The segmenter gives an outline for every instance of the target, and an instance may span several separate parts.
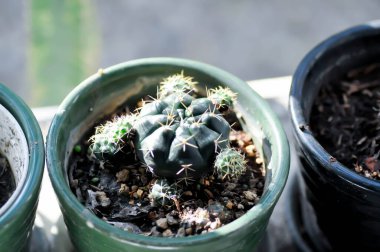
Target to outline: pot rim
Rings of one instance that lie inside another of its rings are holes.
[[[278,160],[273,166],[278,167],[278,170],[262,196],[258,204],[241,217],[234,221],[210,233],[189,237],[174,238],[148,237],[124,231],[105,222],[92,214],[86,215],[87,220],[91,222],[92,226],[100,232],[107,234],[111,233],[117,238],[123,242],[135,244],[144,244],[152,246],[163,246],[167,247],[179,245],[198,243],[203,243],[214,240],[238,230],[245,223],[255,221],[269,209],[273,209],[274,205],[277,201],[285,185],[289,169],[289,149],[287,139],[280,123],[265,101],[252,90],[252,99],[259,100],[257,109],[262,110],[264,115],[268,119],[268,127],[270,127],[273,141],[273,145],[277,146]],[[85,208],[77,199],[71,191],[61,171],[65,170],[63,166],[63,162],[59,160],[56,146],[58,145],[58,135],[65,117],[64,111],[69,109],[71,103],[76,100],[80,93],[84,92],[99,79],[99,74],[95,74],[85,80],[80,84],[67,96],[59,107],[58,111],[53,120],[50,127],[47,138],[47,164],[50,178],[54,189],[64,208],[69,208],[79,215],[81,213],[86,212]],[[179,66],[192,69],[215,77],[226,79],[228,83],[234,83],[249,87],[245,82],[230,74],[220,69],[207,64],[194,61],[176,58],[144,58],[121,63],[102,70],[102,76],[126,70],[131,67],[142,66],[162,65],[173,66]]]
[[[311,50],[302,60],[299,64],[293,76],[289,97],[289,111],[293,127],[293,131],[301,148],[316,159],[318,163],[327,170],[337,175],[350,184],[355,184],[366,190],[370,190],[380,192],[380,182],[363,176],[350,169],[338,161],[331,162],[329,158],[333,157],[327,152],[307,129],[300,130],[300,125],[307,125],[307,121],[304,115],[304,111],[301,105],[302,96],[304,84],[311,70],[321,57],[332,50],[336,47],[351,41],[373,35],[380,36],[380,20],[375,20],[349,28],[330,37],[323,41]]]
[[[29,208],[29,202],[39,194],[43,174],[45,159],[44,146],[43,137],[38,123],[33,113],[25,102],[4,85],[0,83],[0,102],[13,116],[19,124],[25,135],[28,146],[29,160],[28,168],[26,176],[21,188],[14,200],[0,216],[0,227],[4,227],[10,224],[23,212],[32,211]],[[37,204],[37,200],[36,202],[32,204]]]

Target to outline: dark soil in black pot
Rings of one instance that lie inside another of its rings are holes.
[[[98,217],[111,224],[124,230],[148,236],[178,237],[201,234],[212,231],[242,216],[257,203],[264,189],[264,171],[263,161],[256,150],[251,137],[243,131],[233,110],[223,111],[223,117],[233,126],[229,137],[232,147],[244,153],[247,164],[247,169],[239,178],[221,178],[211,172],[198,181],[183,181],[177,184],[182,195],[173,202],[164,206],[153,204],[149,196],[149,192],[156,179],[136,157],[133,147],[121,151],[123,157],[118,155],[110,162],[100,162],[90,156],[88,151],[90,144],[88,140],[94,133],[94,127],[89,131],[76,146],[70,159],[69,181],[72,191],[83,204]],[[128,108],[120,112],[128,114]],[[103,122],[110,118],[104,118]]]
[[[321,144],[332,156],[331,161],[337,160],[346,166],[367,177],[380,180],[380,146],[380,62],[366,65],[359,68],[352,69],[343,76],[322,87],[315,101],[311,115],[310,122],[310,126],[317,139]]]
[[[9,164],[8,160],[0,154],[0,207],[2,207],[8,200],[11,196],[14,191],[16,186],[14,177]]]

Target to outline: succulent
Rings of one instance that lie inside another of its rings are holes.
[[[195,86],[198,82],[194,82],[192,77],[188,76],[184,76],[183,70],[180,74],[178,74],[172,75],[164,79],[160,84],[160,96],[163,97],[175,93],[186,93],[195,90]]]
[[[214,166],[218,175],[222,177],[224,179],[225,177],[236,178],[240,176],[246,169],[246,162],[243,154],[242,154],[238,151],[232,148],[227,148],[223,150],[222,150],[216,157]]]
[[[104,155],[113,155],[120,150],[127,141],[132,141],[138,158],[145,164],[153,174],[159,177],[177,180],[181,180],[186,182],[198,179],[213,170],[216,156],[229,146],[229,140],[230,126],[221,113],[233,105],[237,95],[229,89],[220,87],[208,90],[207,97],[198,97],[192,96],[196,84],[191,77],[186,76],[182,72],[165,78],[161,83],[159,95],[151,102],[144,102],[138,115],[129,115],[123,116],[96,128],[96,134],[90,138],[91,144],[90,149],[97,158],[104,158]],[[133,137],[129,132],[133,129],[135,133]]]
[[[90,146],[90,150],[97,158],[102,159],[107,155],[113,155],[117,153],[121,149],[124,142],[124,139],[131,130],[136,119],[136,116],[132,114],[128,115],[117,117],[112,121],[108,121],[105,125],[98,126],[95,131],[95,133],[90,139],[91,144]]]
[[[196,99],[185,93],[176,93],[168,96],[161,100],[156,100],[151,103],[147,104],[141,109],[139,117],[135,125],[136,132],[135,145],[137,154],[140,160],[143,160],[155,175],[162,177],[173,178],[190,178],[197,179],[212,169],[212,165],[216,154],[216,150],[224,148],[228,146],[228,140],[230,129],[230,125],[221,115],[214,104],[208,98],[200,98]]]
[[[218,110],[221,107],[231,107],[236,99],[236,93],[232,92],[230,89],[221,87],[218,87],[214,89],[210,89],[208,93],[208,99],[209,99],[215,104],[218,106]]]
[[[172,200],[177,197],[178,197],[178,193],[174,185],[170,185],[167,180],[164,178],[162,179],[157,179],[154,183],[150,190],[149,197],[149,198],[153,200],[154,203],[161,205],[166,205]]]

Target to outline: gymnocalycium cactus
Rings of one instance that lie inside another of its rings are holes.
[[[101,159],[108,155],[113,155],[121,149],[124,144],[133,142],[136,154],[140,161],[146,164],[150,171],[156,176],[173,180],[195,181],[215,169],[220,176],[239,176],[245,169],[244,157],[240,153],[236,154],[229,146],[229,140],[230,126],[221,113],[231,107],[236,99],[236,95],[228,88],[219,87],[207,91],[207,97],[194,97],[196,83],[192,77],[184,76],[183,71],[180,74],[172,75],[161,82],[160,90],[157,98],[150,102],[144,102],[137,115],[132,114],[123,116],[98,127],[94,136],[90,138],[91,144],[90,149],[97,158]],[[229,153],[221,160],[215,158]]]

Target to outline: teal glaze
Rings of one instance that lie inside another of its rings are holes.
[[[19,123],[26,137],[29,148],[29,165],[27,173],[27,177],[17,198],[0,217],[0,251],[22,251],[27,249],[29,240],[35,217],[38,202],[38,198],[42,179],[44,166],[44,147],[43,138],[38,123],[29,107],[17,96],[8,89],[4,85],[0,84],[0,102],[15,118]]]
[[[263,235],[274,207],[285,185],[289,169],[289,149],[286,137],[280,123],[264,100],[255,93],[245,82],[222,70],[206,64],[188,60],[169,58],[148,58],[119,64],[98,72],[84,81],[69,94],[60,106],[51,124],[47,139],[47,165],[52,184],[58,197],[63,215],[73,243],[78,251],[211,251],[253,251]],[[258,204],[240,218],[210,233],[197,236],[181,238],[167,238],[147,237],[126,232],[112,226],[93,215],[79,202],[69,188],[67,177],[67,168],[68,158],[75,144],[95,121],[110,113],[117,107],[126,101],[132,103],[136,101],[145,94],[155,94],[157,85],[162,78],[182,71],[188,76],[192,76],[200,83],[207,83],[208,89],[221,85],[229,87],[238,94],[236,109],[244,116],[245,126],[253,137],[257,147],[264,156],[266,167],[266,181],[265,190]]]

